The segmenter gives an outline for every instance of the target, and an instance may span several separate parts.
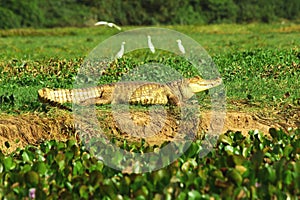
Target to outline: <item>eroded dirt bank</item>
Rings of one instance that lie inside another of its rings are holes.
[[[300,127],[298,122],[286,119],[268,119],[262,118],[255,114],[240,112],[227,111],[226,113],[214,113],[206,111],[201,112],[199,119],[183,120],[179,117],[171,113],[158,111],[155,113],[151,113],[143,111],[136,111],[113,113],[106,111],[96,111],[97,118],[95,123],[98,124],[103,133],[110,137],[113,136],[122,139],[126,139],[130,141],[139,141],[142,137],[150,145],[159,145],[166,141],[170,141],[178,139],[182,139],[188,136],[202,138],[204,133],[213,132],[220,132],[224,133],[229,130],[236,131],[240,131],[245,135],[251,130],[258,130],[266,134],[271,127],[284,129]],[[81,130],[87,134],[96,134],[85,125],[84,119],[80,126],[74,124],[74,117],[73,113],[62,111],[57,111],[56,115],[48,115],[44,113],[30,113],[18,115],[0,115],[0,146],[3,151],[7,153],[14,151],[18,147],[23,147],[29,144],[36,145],[42,141],[54,139],[64,141],[77,135],[77,140]],[[86,123],[90,124],[91,120],[86,117]],[[4,143],[9,142],[10,146],[8,149]],[[299,112],[296,112],[296,118],[299,118]],[[221,115],[225,117],[214,117]]]

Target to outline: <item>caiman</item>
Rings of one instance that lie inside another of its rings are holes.
[[[43,88],[38,91],[38,97],[41,102],[46,103],[60,107],[65,108],[62,104],[65,103],[73,103],[83,105],[89,105],[94,104],[98,105],[118,103],[123,103],[147,105],[152,105],[156,104],[165,105],[169,104],[179,106],[183,102],[191,98],[194,94],[217,86],[221,84],[222,79],[220,78],[205,80],[196,75],[196,77],[183,79],[163,84],[155,82],[119,82],[90,87],[79,89],[55,89]]]

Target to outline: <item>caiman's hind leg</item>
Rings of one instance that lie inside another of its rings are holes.
[[[171,92],[168,92],[167,96],[169,104],[172,105],[177,106],[181,106],[181,103],[179,97]]]

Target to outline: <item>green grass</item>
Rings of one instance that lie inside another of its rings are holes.
[[[46,59],[55,57],[69,59],[86,56],[89,52],[101,42],[111,36],[118,33],[116,30],[112,30],[104,27],[94,27],[90,28],[67,28],[45,29],[27,29],[5,30],[0,30],[0,55],[2,59],[30,59],[34,60],[39,59]],[[262,24],[251,24],[249,25],[222,25],[196,26],[166,26],[166,28],[170,28],[186,34],[198,42],[212,55],[235,51],[254,49],[255,48],[288,49],[299,46],[300,41],[298,35],[300,29],[298,25],[290,24],[281,25],[277,24],[266,25]],[[123,27],[124,31],[141,27]]]
[[[276,25],[252,24],[250,25],[216,25],[196,27],[183,26],[175,27],[167,27],[183,32],[197,41],[205,48],[212,57],[224,81],[226,87],[228,100],[250,100],[262,106],[273,106],[279,104],[293,104],[298,101],[300,92],[299,85],[299,63],[300,51],[298,47],[300,43],[298,35],[299,26],[291,24],[287,25],[274,24]],[[27,29],[0,31],[0,58],[0,97],[2,96],[2,103],[0,107],[4,112],[16,111],[20,112],[34,110],[40,105],[36,99],[37,89],[44,87],[56,87],[71,88],[77,72],[83,60],[95,46],[118,32],[104,27],[93,27],[91,28]],[[117,80],[116,76],[122,75],[135,66],[141,64],[134,58],[127,57],[118,62],[121,67],[114,67],[101,83]],[[185,75],[189,74],[187,65],[182,61],[178,67],[178,60],[166,57],[163,61],[179,70]],[[3,102],[9,94],[14,96],[14,105]],[[128,30],[137,27],[124,27]],[[162,62],[159,57],[154,58]]]

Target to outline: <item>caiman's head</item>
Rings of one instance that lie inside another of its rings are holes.
[[[190,78],[188,82],[188,85],[190,89],[191,89],[193,93],[195,93],[210,89],[211,88],[215,87],[221,84],[223,79],[219,78],[208,80],[202,79],[201,77],[197,76],[196,77]]]

